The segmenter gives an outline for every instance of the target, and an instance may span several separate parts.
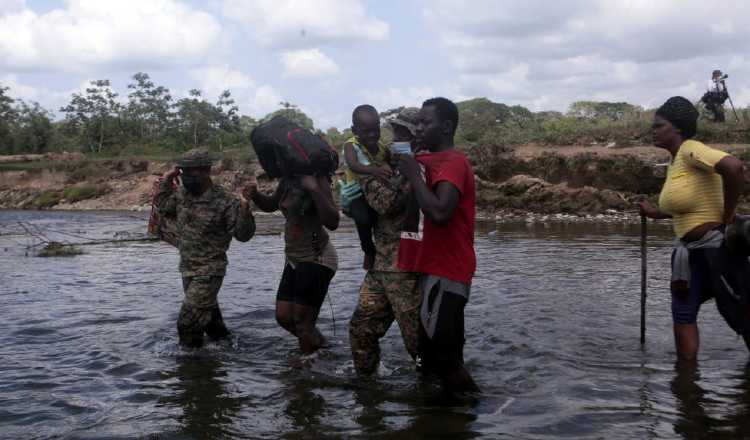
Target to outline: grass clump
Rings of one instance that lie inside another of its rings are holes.
[[[58,190],[46,190],[39,194],[34,200],[31,204],[34,208],[38,209],[42,209],[49,208],[58,204],[61,200],[63,196],[62,191]]]
[[[97,197],[107,192],[106,186],[86,183],[73,186],[65,189],[62,194],[62,197],[69,202],[72,203]]]
[[[61,243],[57,242],[50,242],[39,252],[38,257],[67,257],[79,255],[83,254],[82,250],[75,246]]]

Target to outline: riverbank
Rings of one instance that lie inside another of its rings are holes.
[[[482,219],[502,221],[629,221],[638,217],[633,213],[635,201],[645,198],[655,200],[663,182],[669,157],[666,152],[652,147],[613,148],[604,146],[556,147],[528,145],[520,147],[477,146],[465,150],[474,165],[477,179],[477,207]],[[150,194],[156,180],[174,165],[168,158],[131,158],[93,159],[77,154],[58,154],[47,157],[0,158],[0,209],[107,210],[146,211],[150,209]],[[237,192],[249,174],[257,177],[261,190],[272,191],[275,184],[251,158],[239,159],[227,156],[217,162],[213,176],[214,181]],[[750,159],[750,147],[746,145],[730,147],[714,145],[746,160]],[[749,208],[748,199],[743,197],[743,209]]]

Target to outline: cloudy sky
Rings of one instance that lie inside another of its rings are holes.
[[[72,92],[82,90],[90,79],[108,78],[123,96],[130,76],[139,71],[147,72],[157,84],[169,87],[175,96],[184,96],[192,88],[200,88],[212,102],[223,89],[230,89],[244,113],[258,118],[277,108],[280,101],[291,101],[312,116],[319,128],[347,126],[352,107],[367,102],[383,110],[401,105],[417,105],[430,96],[441,95],[457,100],[483,96],[499,102],[524,105],[533,110],[564,110],[575,100],[624,101],[654,107],[676,93],[698,101],[714,67],[730,73],[729,88],[736,106],[750,105],[750,8],[745,0],[710,2],[703,0],[568,0],[559,2],[528,0],[89,0],[0,0],[0,84],[11,87],[10,96],[37,101],[54,111],[67,102]]]

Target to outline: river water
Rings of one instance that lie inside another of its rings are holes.
[[[182,296],[176,251],[168,245],[150,242],[117,243],[83,246],[85,254],[73,257],[37,258],[25,250],[34,241],[18,234],[21,221],[44,232],[49,238],[83,242],[98,238],[125,238],[143,233],[145,216],[131,213],[0,212],[0,438],[153,439],[260,438],[517,438],[521,439],[746,438],[750,436],[750,364],[742,341],[721,321],[713,302],[705,304],[700,316],[702,346],[697,370],[675,369],[667,286],[670,233],[668,225],[650,225],[647,344],[642,348],[639,342],[640,255],[638,225],[526,224],[483,225],[477,233],[478,269],[466,315],[467,330],[466,361],[484,394],[475,401],[458,401],[445,398],[436,383],[417,377],[394,326],[383,341],[383,360],[377,379],[359,381],[353,373],[347,329],[363,274],[356,236],[349,227],[332,234],[341,262],[320,318],[320,328],[332,345],[301,368],[296,342],[275,324],[273,304],[283,262],[283,240],[278,234],[260,235],[245,244],[234,242],[230,250],[230,267],[219,298],[233,337],[231,342],[213,343],[198,351],[183,351],[177,344],[175,324]],[[279,221],[266,219],[264,229],[278,230]]]

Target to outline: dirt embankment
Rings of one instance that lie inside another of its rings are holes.
[[[60,161],[26,169],[0,169],[0,209],[49,209],[72,210],[125,210],[142,211],[150,209],[150,197],[154,182],[175,165],[166,162],[135,159],[117,159],[115,160],[94,161],[82,160]],[[252,164],[240,164],[230,159],[223,159],[214,168],[213,181],[234,190],[238,188],[240,171],[255,173],[256,167]],[[265,186],[268,182],[262,182],[261,187]]]
[[[646,197],[654,203],[663,184],[670,156],[666,151],[651,147],[612,148],[600,147],[542,147],[530,145],[516,148],[486,146],[476,147],[468,150],[478,178],[477,201],[479,207],[486,212],[508,215],[530,212],[547,214],[558,213],[592,215],[635,210],[635,201]],[[729,151],[746,161],[750,160],[750,147],[743,145],[729,148],[715,144],[716,148]],[[749,200],[746,195],[741,202],[743,210],[750,208]]]
[[[652,147],[616,148],[594,147],[543,147],[531,145],[515,148],[488,146],[473,147],[467,150],[477,176],[477,206],[485,215],[513,216],[525,213],[593,215],[634,210],[635,201],[644,196],[655,199],[662,185],[669,157],[666,152]],[[171,168],[172,163],[134,159],[92,161],[76,156],[60,156],[42,166],[0,166],[0,209],[87,209],[148,210],[151,189],[155,180]],[[274,183],[266,179],[256,164],[223,158],[214,168],[214,181],[233,190],[238,190],[244,173],[258,176],[261,189],[270,190]],[[750,159],[750,146],[732,148],[733,153],[746,160]]]

